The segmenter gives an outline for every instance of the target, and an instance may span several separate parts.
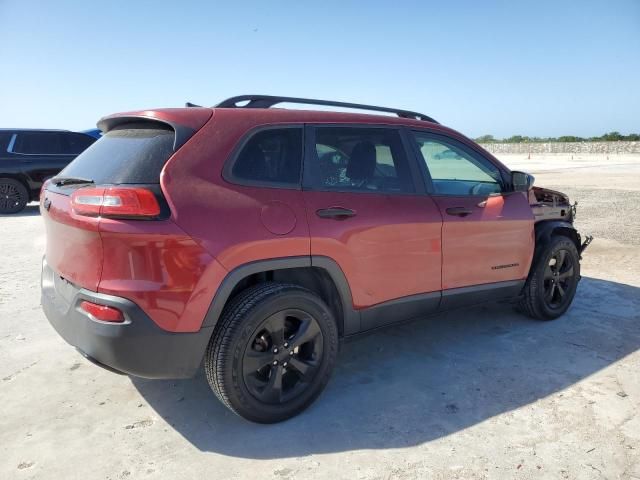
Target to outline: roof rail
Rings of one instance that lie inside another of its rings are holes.
[[[406,110],[376,106],[343,102],[302,98],[261,95],[241,95],[224,100],[215,106],[215,108],[268,108],[280,103],[289,103],[330,106],[393,113],[402,118],[408,118],[422,120],[434,123],[440,123],[431,117],[420,113]],[[244,105],[237,105],[241,102],[249,102]]]

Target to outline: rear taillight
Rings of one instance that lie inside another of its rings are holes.
[[[153,192],[144,188],[108,187],[86,187],[76,190],[71,197],[73,211],[76,215],[131,218],[150,218],[157,217],[160,213],[160,206]]]
[[[87,301],[82,301],[80,305],[81,309],[92,316],[96,319],[101,321],[117,323],[121,323],[125,321],[124,315],[118,308],[102,305]]]

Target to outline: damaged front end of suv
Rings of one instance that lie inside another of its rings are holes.
[[[514,191],[526,193],[535,221],[535,248],[531,266],[518,306],[520,310],[531,317],[546,320],[554,319],[567,310],[576,291],[577,285],[580,280],[580,262],[583,253],[592,240],[591,236],[581,237],[574,224],[577,202],[572,204],[566,194],[554,190],[533,186],[534,176],[523,172],[511,171],[511,178]]]
[[[565,229],[565,234],[574,240],[578,249],[580,256],[593,240],[593,236],[587,235],[583,240],[575,228],[574,223],[578,202],[571,203],[569,197],[565,194],[555,190],[533,186],[534,179],[533,175],[525,174],[528,188],[528,197],[531,208],[535,218],[536,226],[536,241],[542,240],[546,236],[559,229]],[[522,174],[522,172],[512,172],[515,174]]]
[[[532,187],[528,194],[529,200],[532,210],[537,222],[547,220],[563,220],[572,223],[575,216],[577,203],[571,204],[568,196],[564,193],[540,187]]]

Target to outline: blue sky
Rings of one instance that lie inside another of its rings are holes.
[[[569,134],[588,136],[615,130],[627,133],[640,131],[640,0],[588,1],[359,1],[168,1],[64,1],[0,0],[0,127],[92,128],[101,116],[118,111],[165,106],[182,106],[186,100],[207,106],[237,94],[258,93],[332,99],[418,110],[472,137],[480,134],[546,136]]]

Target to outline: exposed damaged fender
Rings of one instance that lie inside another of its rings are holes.
[[[569,237],[575,244],[577,249],[580,249],[581,245],[581,237],[571,222],[560,220],[550,220],[546,221],[542,221],[535,224],[535,240],[536,248],[548,242],[554,234],[559,234]]]
[[[552,235],[563,235],[571,239],[574,243],[581,256],[583,252],[591,242],[593,237],[587,235],[583,241],[573,224],[576,216],[577,202],[571,204],[568,196],[562,192],[540,187],[533,187],[529,192],[529,201],[535,217],[535,232],[536,254],[543,249],[539,248],[546,244],[550,239]]]
[[[591,236],[586,236],[584,240],[571,222],[560,220],[548,220],[535,223],[535,241],[536,249],[535,258],[543,250],[542,246],[549,242],[553,235],[562,235],[571,239],[574,243],[580,255],[592,241],[593,237]]]

